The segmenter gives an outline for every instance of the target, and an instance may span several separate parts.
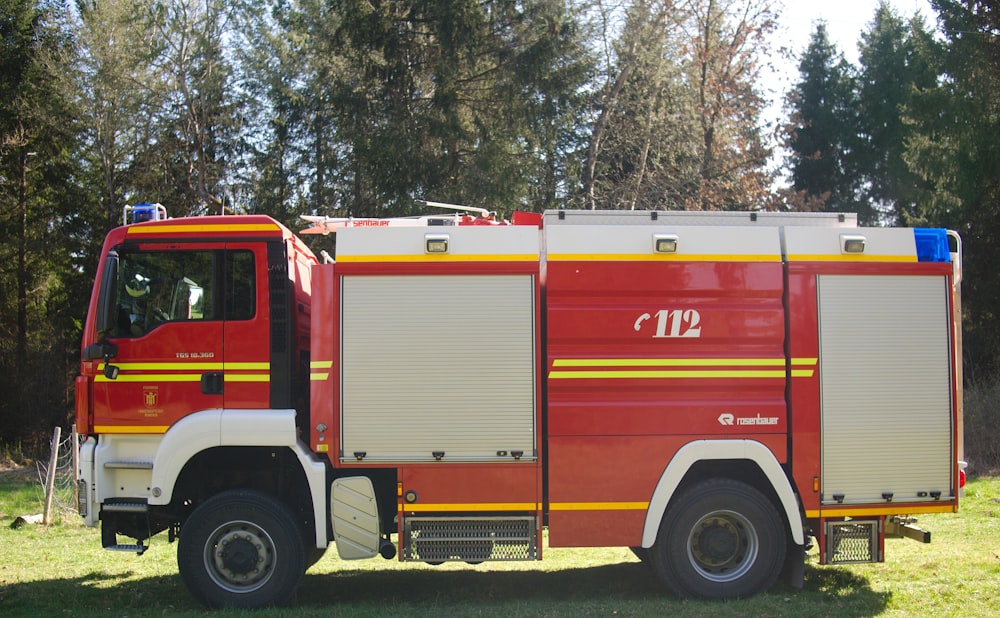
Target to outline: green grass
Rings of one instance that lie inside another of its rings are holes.
[[[796,590],[779,585],[769,593],[748,600],[721,603],[681,601],[664,590],[627,549],[547,549],[544,561],[528,563],[448,564],[438,567],[381,560],[341,562],[332,549],[304,578],[294,607],[253,612],[253,616],[511,616],[746,616],[984,616],[1000,614],[1000,478],[982,478],[971,481],[960,513],[921,517],[920,525],[933,532],[933,543],[926,545],[905,539],[886,540],[886,564],[817,567],[814,549],[807,561],[805,589]],[[6,617],[79,616],[202,616],[209,614],[188,595],[177,574],[175,549],[159,534],[144,557],[101,550],[98,530],[82,528],[71,514],[52,527],[30,526],[15,530],[8,528],[15,515],[41,511],[33,481],[0,473],[0,580],[0,614]],[[232,616],[252,614],[225,610],[211,615]]]

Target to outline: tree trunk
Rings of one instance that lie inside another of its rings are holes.
[[[27,202],[27,144],[21,146],[19,158],[20,172],[18,192],[19,223],[18,230],[18,243],[16,277],[17,296],[16,323],[16,342],[15,355],[16,365],[19,369],[25,366],[27,358],[27,294],[29,273],[27,267],[27,231],[28,225]]]

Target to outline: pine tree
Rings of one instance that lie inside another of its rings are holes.
[[[87,224],[74,214],[79,196],[73,180],[80,175],[76,157],[75,95],[66,76],[72,73],[65,15],[55,3],[26,0],[0,0],[0,151],[0,233],[4,239],[0,249],[0,388],[5,394],[0,400],[0,438],[25,438],[38,426],[64,422],[68,401],[66,385],[73,367],[70,354],[77,340],[73,317],[85,310],[72,284],[81,280],[77,258],[81,250],[78,227]]]
[[[958,229],[963,237],[965,274],[963,279],[964,341],[966,378],[975,379],[994,374],[1000,367],[1000,314],[995,310],[1000,294],[1000,254],[996,249],[1000,241],[1000,118],[1000,45],[996,36],[1000,21],[991,3],[980,1],[932,0],[944,40],[940,50],[943,75],[934,88],[923,89],[911,104],[913,133],[907,143],[906,161],[920,176],[925,188],[917,209],[910,217],[918,223]]]
[[[143,28],[136,27],[136,19],[142,16],[145,4],[135,0],[108,0],[94,3],[80,3],[76,28],[77,65],[83,129],[87,146],[83,158],[88,168],[88,185],[103,217],[96,232],[106,231],[122,222],[122,209],[126,202],[136,203],[151,200],[167,200],[166,196],[147,193],[149,173],[140,163],[154,156],[158,136],[155,129],[161,102],[168,90],[165,80],[155,72],[152,64],[157,47]]]
[[[799,62],[800,80],[786,98],[786,108],[790,113],[790,123],[787,128],[786,144],[790,152],[785,164],[790,168],[791,187],[798,200],[797,208],[806,208],[806,204],[833,212],[857,212],[859,205],[855,197],[858,187],[855,176],[847,171],[857,121],[851,67],[828,38],[825,23],[819,22],[812,33],[809,44]]]
[[[859,142],[853,150],[851,173],[864,180],[862,195],[867,208],[859,212],[860,219],[867,223],[895,223],[913,211],[922,188],[920,178],[911,171],[904,158],[905,149],[914,132],[912,124],[907,118],[907,110],[911,108],[914,95],[921,90],[935,87],[938,76],[930,60],[916,42],[929,36],[921,19],[916,18],[907,23],[884,0],[878,6],[869,29],[863,34],[859,45],[860,61],[857,90],[858,102],[858,129]]]

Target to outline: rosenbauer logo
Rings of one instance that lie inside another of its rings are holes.
[[[736,417],[732,414],[728,413],[721,413],[717,420],[721,425],[726,426],[738,425],[742,426],[749,425],[753,426],[764,425],[764,426],[777,425],[779,421],[779,417],[762,417],[759,413],[755,416]]]

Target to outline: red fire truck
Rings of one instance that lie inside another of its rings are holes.
[[[678,596],[726,600],[765,591],[783,574],[792,585],[802,585],[805,551],[815,537],[820,564],[883,561],[886,536],[930,537],[912,523],[915,514],[957,511],[962,472],[958,309],[959,247],[946,230],[857,227],[854,215],[820,214],[570,211],[515,215],[511,225],[479,214],[424,218],[418,226],[336,221],[336,256],[321,263],[296,235],[266,215],[167,219],[159,209],[134,208],[146,221],[117,227],[106,238],[84,331],[75,407],[81,435],[80,510],[87,525],[101,525],[104,548],[142,553],[155,533],[177,540],[179,574],[195,597],[208,606],[254,607],[289,602],[305,570],[332,544],[343,559],[382,557],[426,562],[542,559],[543,537],[549,547],[630,547]]]

